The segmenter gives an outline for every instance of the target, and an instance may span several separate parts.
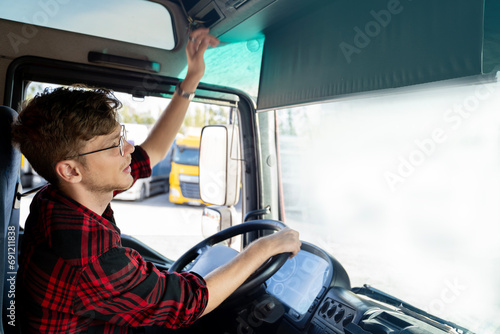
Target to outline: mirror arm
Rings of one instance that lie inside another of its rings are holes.
[[[254,210],[246,213],[244,218],[243,221],[244,222],[248,221],[251,218],[258,215],[266,215],[271,213],[271,208],[269,205],[262,209],[260,209]]]

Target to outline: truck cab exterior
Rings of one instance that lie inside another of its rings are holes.
[[[180,204],[201,205],[203,202],[200,197],[199,178],[199,169],[198,165],[199,161],[200,135],[188,135],[188,136],[177,139],[175,143],[172,158],[172,165],[170,175],[169,201],[173,203]]]

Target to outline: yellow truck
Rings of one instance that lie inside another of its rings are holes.
[[[200,199],[199,178],[199,169],[198,165],[199,161],[200,135],[190,135],[176,140],[171,168],[170,179],[169,201],[173,203],[180,204],[199,205],[206,204]]]

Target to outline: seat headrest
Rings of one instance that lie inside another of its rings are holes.
[[[9,166],[12,161],[13,155],[18,154],[18,151],[13,148],[11,140],[11,126],[17,114],[14,110],[8,107],[4,106],[0,106],[0,167],[3,171],[3,169]]]
[[[19,181],[19,174],[21,158],[20,152],[12,146],[11,125],[17,115],[16,111],[11,108],[4,106],[0,106],[0,192],[1,196],[0,205],[0,212],[2,221],[1,225],[5,228],[8,221],[9,221],[16,193],[17,189],[16,185]]]

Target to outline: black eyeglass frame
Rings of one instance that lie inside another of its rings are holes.
[[[76,155],[68,158],[66,159],[71,159],[99,152],[119,147],[120,153],[123,158],[124,154],[124,144],[126,140],[126,133],[125,126],[121,124],[121,133],[120,135],[119,144],[117,145],[101,149],[85,153]]]

